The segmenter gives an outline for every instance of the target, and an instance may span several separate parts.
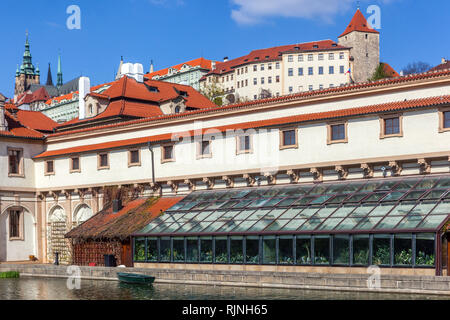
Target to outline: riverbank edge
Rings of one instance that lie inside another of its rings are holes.
[[[381,288],[368,288],[368,282],[370,275],[346,274],[300,273],[263,272],[245,271],[216,271],[194,270],[151,269],[143,268],[129,268],[95,267],[80,266],[80,280],[97,280],[118,281],[117,272],[137,273],[156,276],[155,283],[226,286],[286,289],[320,290],[358,292],[389,293],[414,294],[441,295],[450,296],[450,277],[420,276],[385,275],[380,275]],[[57,266],[49,264],[0,264],[0,271],[19,271],[21,277],[67,278],[76,275],[69,272],[68,266]]]

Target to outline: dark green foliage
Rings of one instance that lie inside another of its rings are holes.
[[[20,273],[16,271],[9,271],[7,272],[0,272],[0,278],[18,278],[20,277]]]

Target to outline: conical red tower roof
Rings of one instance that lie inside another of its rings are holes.
[[[350,23],[344,32],[344,33],[339,36],[339,38],[351,32],[356,31],[365,32],[376,33],[380,33],[376,30],[371,28],[368,23],[366,19],[360,10],[358,9],[352,19]]]

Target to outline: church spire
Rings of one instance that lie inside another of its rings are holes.
[[[20,73],[23,73],[29,75],[35,75],[35,68],[33,64],[32,63],[32,59],[28,37],[28,31],[26,31],[26,35],[25,50],[23,56],[23,61],[20,69]]]
[[[59,53],[58,58],[58,62],[57,79],[57,88],[62,87],[63,83],[63,78],[61,64],[61,56]]]
[[[53,83],[52,76],[50,62],[48,65],[48,69],[47,80],[46,85],[51,86],[53,86]]]

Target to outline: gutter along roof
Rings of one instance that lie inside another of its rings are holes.
[[[201,130],[192,130],[181,132],[162,134],[148,137],[144,137],[87,145],[43,152],[33,158],[38,159],[76,153],[82,153],[128,146],[144,144],[148,142],[172,141],[180,137],[190,137],[202,135],[214,132],[225,132],[228,130],[232,130],[268,127],[288,124],[322,120],[346,117],[404,110],[425,107],[444,105],[450,104],[450,95],[445,96],[419,99],[387,103],[363,107],[316,113],[304,114],[293,116],[271,119],[248,122],[241,123],[209,128],[204,128]]]
[[[450,70],[444,70],[444,71],[424,73],[385,79],[373,82],[358,83],[345,86],[305,92],[282,96],[234,104],[221,107],[211,107],[198,110],[189,111],[179,114],[163,115],[141,119],[133,120],[110,124],[93,126],[88,128],[76,129],[51,134],[47,137],[58,137],[71,134],[104,129],[109,128],[121,127],[131,125],[143,123],[147,123],[165,120],[186,118],[193,115],[203,115],[240,109],[276,103],[296,101],[306,101],[311,98],[325,96],[329,96],[353,92],[366,89],[376,89],[380,87],[386,87],[397,84],[401,84],[430,79],[441,78],[448,78],[450,75]]]

